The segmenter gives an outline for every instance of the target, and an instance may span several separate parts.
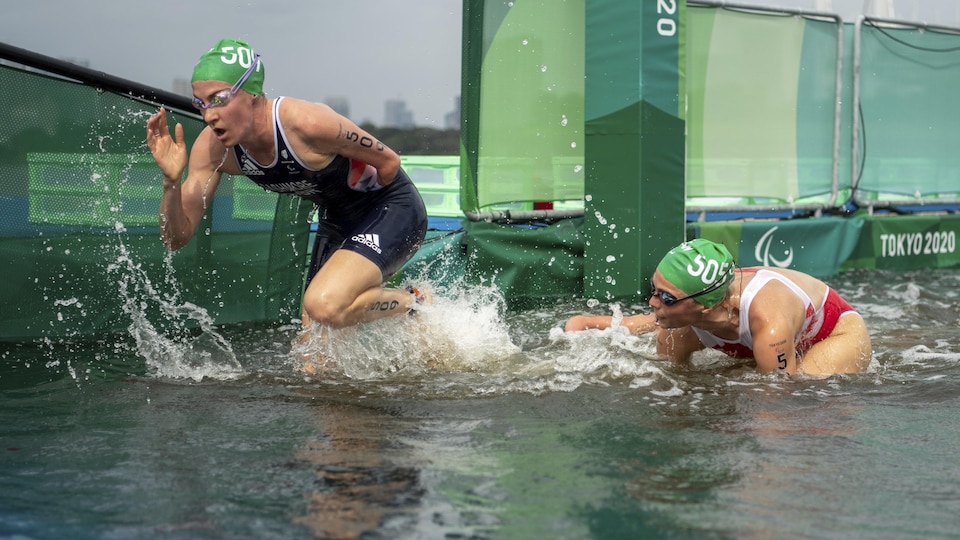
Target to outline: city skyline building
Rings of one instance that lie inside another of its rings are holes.
[[[415,126],[413,118],[413,113],[407,107],[406,101],[401,99],[391,99],[384,102],[384,127],[389,127],[405,129],[412,128]]]
[[[444,129],[460,129],[461,115],[461,97],[458,95],[453,98],[454,102],[454,109],[446,114],[444,117]]]
[[[384,102],[384,118],[383,127],[406,129],[417,127],[413,112],[409,109],[405,100],[401,99],[389,99]],[[336,112],[359,123],[376,123],[369,119],[358,120],[351,117],[351,108],[349,98],[345,96],[329,96],[324,99],[324,103],[331,107]],[[439,129],[460,129],[461,97],[458,95],[453,97],[453,108],[442,118],[442,126],[431,126]],[[171,84],[171,92],[189,98],[193,96],[191,81],[185,78],[174,78]],[[74,63],[81,63],[74,60]]]

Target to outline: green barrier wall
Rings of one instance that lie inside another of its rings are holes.
[[[636,294],[655,263],[654,256],[683,238],[683,116],[686,108],[682,83],[684,5],[683,1],[519,0],[512,2],[478,0],[465,2],[463,67],[464,145],[460,204],[464,212],[541,201],[584,201],[588,215],[595,216],[587,222],[587,264],[592,264],[584,278],[589,293],[610,297]]]
[[[784,221],[729,221],[692,224],[688,225],[690,237],[701,237],[722,243],[729,249],[740,266],[769,266],[796,269],[815,276],[824,277],[836,274],[858,246],[864,224],[862,220],[824,217],[815,219]]]
[[[892,270],[912,270],[951,267],[960,265],[960,252],[957,245],[957,238],[960,234],[960,216],[953,215],[899,216],[885,216],[876,215],[863,217],[864,228],[857,247],[843,264],[842,269],[869,268]]]
[[[429,216],[438,217],[463,217],[463,213],[460,209],[460,159],[456,156],[401,156],[401,166],[414,182],[418,189],[428,210]]]
[[[467,240],[465,276],[470,282],[494,284],[501,290],[512,306],[523,306],[543,299],[566,298],[580,295],[583,291],[582,281],[584,260],[583,221],[579,219],[568,219],[551,226],[526,228],[481,222],[467,222],[465,226]]]
[[[18,341],[41,338],[92,339],[107,333],[125,332],[134,317],[146,316],[157,330],[185,328],[193,318],[209,315],[216,324],[253,321],[287,321],[298,318],[307,244],[307,208],[294,199],[248,189],[247,180],[226,178],[213,200],[195,239],[171,257],[159,239],[157,219],[161,189],[161,178],[143,141],[146,121],[158,105],[15,65],[0,65],[0,216],[0,274],[5,278],[0,293],[0,341]],[[192,141],[203,125],[195,115],[172,110],[173,119],[184,124],[187,140]],[[206,311],[189,313],[194,305]]]
[[[703,237],[726,244],[741,266],[766,265],[797,269],[819,277],[829,277],[843,271],[861,268],[892,270],[912,270],[960,266],[957,238],[960,234],[960,216],[947,214],[910,216],[868,215],[864,214],[849,218],[824,218],[783,221],[724,221],[688,224],[688,236]]]
[[[836,209],[853,197],[863,206],[885,201],[926,204],[960,201],[960,160],[952,146],[960,134],[960,109],[953,106],[952,89],[960,86],[956,56],[960,41],[957,31],[868,22],[862,26],[827,17],[742,10],[693,2],[682,12],[682,2],[631,2],[518,0],[514,2],[470,0],[465,3],[463,73],[464,119],[461,209],[468,212],[535,201],[580,201],[584,193],[588,123],[627,106],[616,93],[630,74],[646,64],[638,41],[649,34],[638,12],[674,6],[679,31],[686,37],[678,54],[685,69],[685,89],[675,98],[685,106],[678,114],[686,120],[685,207],[696,210],[789,209],[800,207]],[[630,24],[635,35],[604,43],[603,38],[622,24]],[[633,122],[648,127],[656,116],[638,111]],[[586,94],[593,78],[592,92],[604,96],[593,100]],[[652,13],[646,22],[657,23],[662,14]],[[657,136],[670,136],[662,127]]]
[[[744,267],[761,265],[796,269],[821,278],[829,278],[843,271],[861,268],[892,270],[912,270],[960,266],[957,238],[960,234],[960,215],[886,216],[864,214],[847,218],[825,217],[813,219],[745,221],[722,221],[687,224],[687,238],[703,237],[722,243],[730,249],[738,264]],[[568,219],[551,226],[526,229],[492,223],[465,222],[465,231],[440,237],[437,242],[429,242],[405,268],[405,273],[416,278],[445,284],[456,283],[497,284],[511,307],[520,307],[541,304],[544,300],[582,296],[607,300],[590,294],[582,287],[585,241],[583,219]],[[644,299],[643,293],[628,298],[633,301]]]
[[[889,206],[895,204],[957,204],[960,200],[960,162],[953,144],[960,135],[960,109],[956,108],[953,89],[960,85],[957,52],[960,48],[960,30],[870,19],[856,25],[817,17],[741,11],[734,8],[691,4],[688,10],[687,66],[689,99],[686,191],[687,207],[719,210],[785,208],[806,204],[828,208],[841,205],[851,198],[862,206]]]

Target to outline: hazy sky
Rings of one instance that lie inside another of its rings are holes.
[[[246,40],[261,55],[266,71],[264,89],[269,96],[287,95],[318,102],[337,95],[348,98],[352,120],[382,123],[385,99],[404,99],[417,124],[443,128],[443,116],[455,108],[454,98],[460,94],[461,0],[45,0],[21,0],[5,3],[0,22],[0,41],[55,58],[87,61],[92,69],[169,91],[176,77],[189,79],[197,58],[224,37]]]
[[[735,0],[730,3],[757,4],[769,6],[782,6],[832,12],[838,14],[847,22],[853,23],[862,14],[871,15],[884,18],[889,17],[887,10],[892,9],[894,19],[953,27],[960,27],[960,0]]]
[[[262,56],[267,71],[265,90],[270,96],[287,95],[320,102],[332,97],[347,97],[352,120],[382,123],[385,99],[404,99],[417,124],[442,128],[444,115],[454,109],[454,98],[460,94],[462,0],[20,0],[5,2],[0,24],[1,42],[57,58],[87,61],[92,69],[170,91],[175,78],[188,78],[199,55],[227,36],[249,42]],[[740,0],[736,3],[820,9],[827,6],[851,23],[861,13],[891,3],[897,18],[960,27],[960,0]]]

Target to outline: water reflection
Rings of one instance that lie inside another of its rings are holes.
[[[399,441],[407,426],[403,419],[391,418],[382,411],[349,404],[329,402],[315,409],[323,435],[321,439],[306,442],[295,454],[295,458],[313,465],[317,476],[314,490],[310,495],[306,515],[296,518],[294,522],[307,526],[318,538],[351,539],[383,530],[388,524],[390,528],[404,528],[402,524],[411,520],[423,495],[420,479],[421,469],[427,462],[416,456],[410,447]]]

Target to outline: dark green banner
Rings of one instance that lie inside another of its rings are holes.
[[[869,216],[864,218],[864,226],[861,241],[844,268],[871,268],[895,270],[911,270],[927,268],[940,268],[960,265],[960,253],[957,246],[957,238],[960,234],[960,215],[931,215],[929,216]]]
[[[633,296],[646,288],[646,281],[663,253],[684,238],[684,76],[681,67],[686,4],[681,0],[639,1],[597,0],[587,3],[586,9],[585,178],[585,239],[584,294],[590,297],[608,299]]]
[[[820,218],[794,221],[715,222],[691,225],[693,236],[702,237],[725,244],[731,251],[738,265],[743,267],[758,266],[771,266],[799,270],[818,277],[826,277],[837,274],[843,264],[857,247],[863,222],[856,219]]]

